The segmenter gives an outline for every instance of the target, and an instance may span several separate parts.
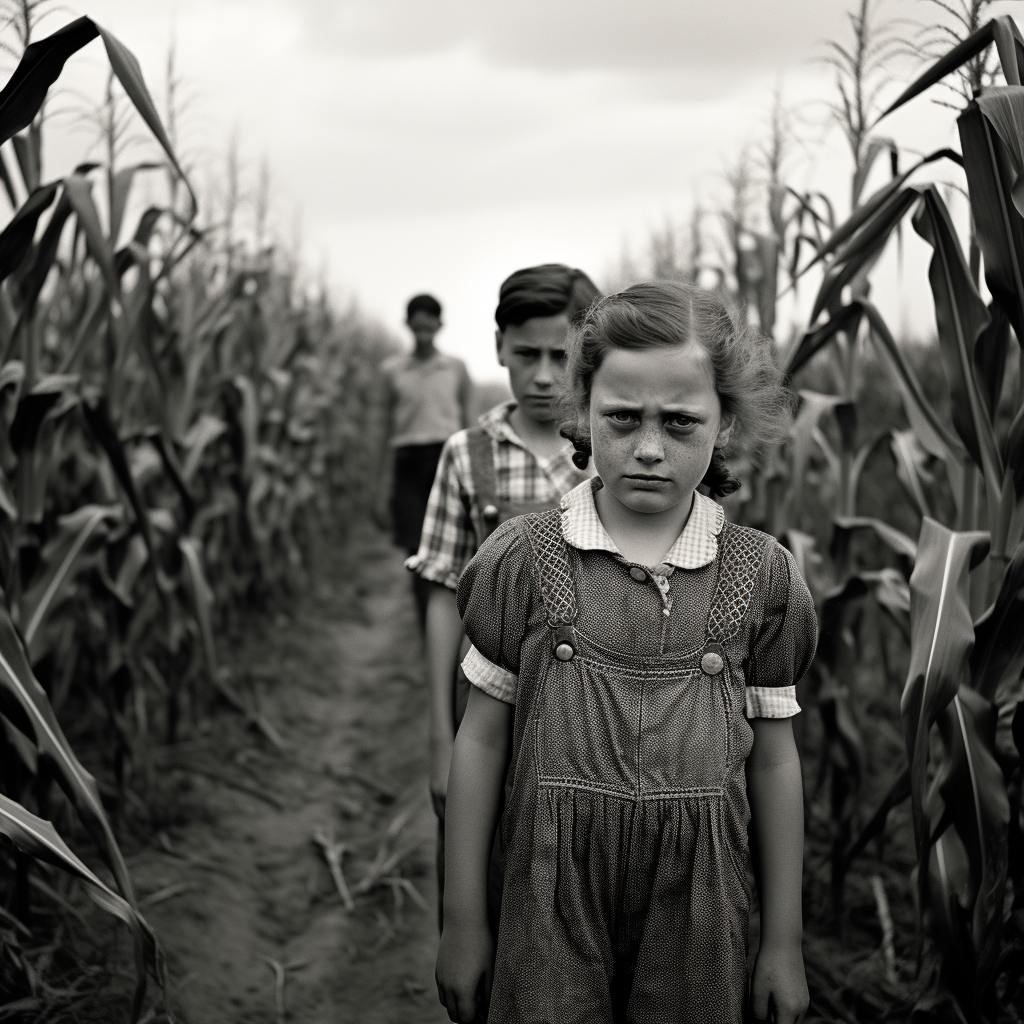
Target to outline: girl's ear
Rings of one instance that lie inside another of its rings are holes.
[[[723,416],[717,437],[714,443],[714,447],[718,449],[724,449],[728,445],[732,431],[735,425],[735,416],[730,415],[728,416]]]
[[[507,367],[503,352],[503,332],[498,328],[495,332],[496,349],[496,353],[499,364],[504,367]]]

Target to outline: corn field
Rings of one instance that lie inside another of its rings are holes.
[[[273,729],[236,691],[229,667],[218,662],[217,632],[242,607],[304,585],[308,542],[357,509],[364,474],[355,441],[371,373],[386,340],[355,317],[336,317],[325,299],[306,296],[288,263],[270,249],[251,252],[220,244],[216,231],[197,228],[195,199],[134,57],[114,36],[85,17],[28,46],[0,97],[0,184],[14,212],[0,236],[0,582],[0,831],[11,843],[2,854],[4,906],[0,911],[0,1003],[4,1017],[38,1007],[46,983],[29,954],[33,889],[49,893],[65,906],[62,871],[129,929],[135,946],[136,982],[132,1020],[141,1014],[148,975],[166,984],[159,942],[143,918],[114,832],[126,795],[144,803],[153,770],[147,755],[153,741],[174,742],[182,719],[218,698],[274,739]],[[43,178],[43,102],[67,59],[99,36],[106,51],[112,77],[164,152],[159,163],[118,166],[115,162],[83,164],[62,181]],[[168,200],[127,222],[134,184],[145,175],[163,177]],[[83,860],[61,836],[94,843]],[[79,748],[93,755],[101,782],[77,758]]]
[[[804,712],[797,724],[807,786],[806,945],[812,1021],[1017,1022],[1024,1016],[1024,366],[1024,39],[1012,17],[985,18],[985,0],[943,5],[960,19],[924,40],[925,61],[890,105],[875,108],[871,87],[899,39],[873,29],[870,0],[860,0],[851,17],[853,42],[831,44],[839,98],[834,112],[853,157],[849,218],[840,220],[826,195],[788,187],[783,171],[784,122],[777,110],[764,160],[764,216],[750,217],[750,169],[737,166],[717,258],[711,258],[697,211],[686,268],[675,265],[672,237],[656,239],[652,276],[685,275],[722,290],[776,342],[797,405],[790,440],[780,448],[743,454],[741,491],[728,500],[730,516],[774,533],[793,553],[817,601],[819,653],[798,694]],[[13,212],[0,235],[0,826],[0,1014],[38,1008],[46,970],[33,942],[84,892],[130,931],[136,955],[132,1021],[144,1012],[148,979],[167,987],[159,939],[142,916],[116,836],[128,802],[145,805],[153,781],[152,744],[175,742],[183,723],[213,701],[226,703],[272,746],[279,738],[218,657],[217,634],[253,602],[280,600],[306,585],[310,551],[333,523],[359,517],[368,467],[358,444],[375,365],[388,340],[300,288],[296,269],[270,248],[238,248],[199,223],[196,199],[134,57],[114,36],[86,17],[28,46],[0,97],[0,184]],[[121,166],[112,134],[106,157],[54,182],[43,175],[44,101],[68,58],[99,37],[115,83],[162,151],[161,161]],[[870,298],[879,260],[909,226],[932,250],[928,270],[938,336],[928,347],[906,345]],[[960,144],[909,159],[879,121],[952,85]],[[813,279],[816,289],[807,324],[792,338],[780,337],[778,297]],[[946,189],[926,179],[940,168],[962,188],[970,210],[960,229]],[[143,177],[161,179],[167,200],[128,219]],[[339,846],[325,831],[318,841],[341,874]],[[58,911],[40,919],[40,898]]]

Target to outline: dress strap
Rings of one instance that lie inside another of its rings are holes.
[[[493,444],[491,437],[483,427],[475,426],[467,430],[467,446],[475,500],[475,507],[472,513],[474,528],[477,534],[478,549],[499,524],[499,510],[497,504]]]
[[[712,600],[707,629],[709,642],[720,643],[736,633],[749,605],[756,581],[770,538],[766,534],[725,522],[719,540],[722,547],[718,582]]]
[[[578,616],[576,591],[569,563],[567,547],[562,530],[560,509],[553,509],[546,512],[526,516],[522,519],[534,553],[541,591],[551,635],[554,654],[560,661],[568,661],[576,654],[577,646],[574,624]]]

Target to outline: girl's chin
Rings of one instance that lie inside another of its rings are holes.
[[[667,511],[679,503],[676,493],[668,493],[657,491],[631,488],[628,492],[617,496],[621,504],[633,511],[645,514],[654,514]]]

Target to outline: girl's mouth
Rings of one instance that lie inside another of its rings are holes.
[[[626,479],[631,481],[635,484],[643,486],[655,486],[659,485],[670,484],[672,481],[667,478],[653,475],[647,475],[634,474],[626,476]]]

